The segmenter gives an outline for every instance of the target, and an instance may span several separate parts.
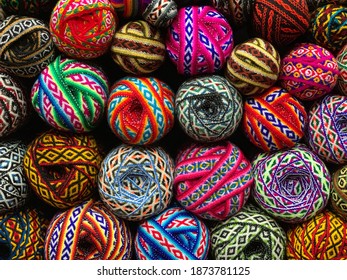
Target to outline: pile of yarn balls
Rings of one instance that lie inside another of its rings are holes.
[[[130,0],[24,0],[0,0],[0,259],[77,260],[97,259],[118,260],[238,260],[347,259],[347,0],[341,0]]]

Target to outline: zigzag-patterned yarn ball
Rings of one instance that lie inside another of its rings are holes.
[[[31,102],[35,110],[42,119],[50,126],[58,130],[79,133],[89,132],[95,129],[103,118],[109,92],[108,78],[101,70],[91,65],[73,59],[63,58],[59,56],[41,72],[31,89]]]
[[[126,260],[130,259],[132,250],[132,239],[130,230],[127,224],[121,219],[116,216],[100,201],[89,200],[82,203],[57,214],[52,218],[49,225],[44,243],[44,255],[46,260]]]
[[[223,68],[229,55],[233,49],[234,41],[232,28],[226,18],[218,11],[214,8],[209,6],[188,6],[180,9],[172,24],[168,27],[166,43],[166,47],[168,55],[172,62],[176,67],[178,73],[187,76],[192,76],[204,74],[211,74],[215,73]]]
[[[56,208],[65,209],[78,204],[90,198],[97,193],[97,180],[102,158],[101,152],[95,139],[92,135],[86,134],[70,134],[51,130],[42,133],[30,143],[24,156],[24,171],[29,184],[38,197],[46,203]]]
[[[253,185],[253,176],[251,164],[240,149],[235,145],[228,141],[222,143],[207,145],[193,145],[181,151],[176,161],[174,184],[174,194],[177,201],[186,209],[198,216],[205,219],[221,221],[226,219],[241,210],[248,199]]]
[[[108,0],[59,0],[53,10],[51,16],[49,23],[50,30],[55,46],[63,53],[72,58],[81,59],[90,59],[98,57],[106,53],[109,49],[118,24],[118,18],[111,4]]]
[[[107,118],[108,124],[114,134],[124,142],[130,144],[143,145],[152,144],[165,136],[173,128],[174,122],[174,93],[169,85],[154,77],[134,77],[128,76],[116,81],[111,90],[107,105]]]
[[[56,1],[48,0],[0,0],[0,5],[7,15],[20,15],[38,17],[45,17],[46,14],[50,14],[51,11],[54,6]]]
[[[144,221],[138,225],[134,241],[134,247],[137,259],[142,260],[203,260],[207,259],[210,246],[210,235],[209,230],[203,221],[198,218],[190,212],[178,206],[171,206],[158,215],[150,218]]]
[[[245,134],[252,144],[264,151],[276,151],[288,147],[292,147],[302,139],[304,135],[307,122],[307,114],[302,103],[281,87],[272,87],[265,92],[265,93],[247,98],[244,103],[244,112],[242,122],[242,127]]]
[[[315,100],[331,92],[336,85],[339,74],[338,65],[335,56],[328,50],[318,45],[310,43],[302,43],[291,49],[282,59],[281,71],[279,77],[280,85],[290,93],[301,100]]]
[[[225,139],[233,134],[238,127],[241,121],[243,112],[243,104],[241,96],[234,86],[232,86],[228,80],[221,76],[215,75],[209,75],[198,77],[187,80],[181,84],[176,94],[175,101],[175,111],[179,124],[186,134],[195,140],[205,142],[213,142]]]
[[[345,165],[343,166],[342,166],[333,173],[331,182],[332,188],[331,193],[330,204],[334,212],[335,213],[339,214],[344,220],[347,220],[347,166]]]
[[[111,150],[103,161],[99,173],[98,188],[101,199],[111,210],[114,214],[124,219],[132,221],[138,221],[146,219],[159,213],[168,206],[172,199],[173,187],[174,164],[169,154],[159,147],[145,147],[126,145],[125,144]]]
[[[176,2],[173,0],[152,0],[143,13],[142,16],[147,22],[156,27],[161,28],[165,28],[169,26],[177,15],[178,11]]]
[[[252,163],[254,178],[254,187],[252,190],[252,196],[256,203],[270,215],[280,221],[291,223],[301,223],[311,218],[324,209],[328,202],[331,191],[331,176],[327,167],[322,160],[306,146],[302,144],[299,144],[294,147],[271,153],[261,153],[256,156]]]
[[[126,20],[133,19],[138,17],[143,13],[146,8],[150,4],[152,0],[109,0],[112,5],[114,8],[118,16],[121,20]]]
[[[345,95],[347,96],[347,43],[346,43],[343,48],[339,51],[336,57],[337,62],[338,66],[339,74],[336,87],[340,94]]]

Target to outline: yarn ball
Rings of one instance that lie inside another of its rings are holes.
[[[174,194],[176,199],[183,207],[199,217],[210,220],[224,220],[241,210],[248,199],[253,185],[253,176],[251,164],[240,149],[229,141],[212,145],[192,145],[182,151],[179,155],[176,161],[174,184]]]
[[[228,57],[225,70],[225,76],[236,89],[243,95],[252,95],[261,93],[275,84],[279,76],[281,59],[279,54],[272,44],[260,38],[252,38],[242,43],[238,44],[233,50],[230,56]]]
[[[137,259],[142,260],[206,260],[210,245],[210,235],[207,227],[204,222],[188,211],[178,206],[173,206],[168,208],[158,215],[142,222],[137,229],[134,241],[134,247]]]
[[[99,57],[107,52],[111,45],[113,36],[116,30],[118,22],[118,18],[112,6],[108,0],[59,0],[53,10],[50,18],[49,25],[54,44],[63,53],[70,57],[80,59],[89,59]]]
[[[238,92],[223,76],[211,75],[209,76],[197,77],[183,82],[177,92],[175,100],[175,109],[178,121],[185,133],[195,140],[209,142],[223,140],[233,134],[237,128],[242,118],[243,110],[243,105],[241,96]]]
[[[168,154],[161,147],[146,147],[132,146],[124,144],[114,149],[103,159],[98,178],[98,188],[101,199],[112,211],[117,216],[124,219],[132,221],[139,221],[158,214],[168,206],[172,198],[173,186],[174,163]]]
[[[244,101],[244,112],[242,122],[242,126],[244,133],[250,141],[253,144],[264,151],[276,151],[288,147],[292,147],[302,139],[304,135],[307,122],[307,114],[304,107],[299,100],[298,100],[281,87],[272,87],[264,93],[260,95],[249,97]]]
[[[271,153],[261,153],[257,155],[252,163],[254,178],[254,186],[252,195],[257,204],[262,208],[270,215],[281,221],[289,223],[301,223],[311,218],[315,215],[323,210],[327,204],[330,195],[331,185],[330,181],[331,177],[329,171],[323,161],[307,147],[299,144],[294,147]]]
[[[89,132],[93,130],[97,127],[104,116],[104,112],[107,101],[109,90],[108,80],[106,76],[100,69],[73,59],[63,58],[59,56],[41,72],[31,89],[31,102],[35,110],[42,119],[52,127],[58,130],[67,131],[78,133]]]
[[[50,14],[54,6],[56,1],[54,0],[0,0],[0,5],[7,15],[19,15],[39,17],[45,17],[46,14]]]
[[[5,19],[7,16],[5,12],[1,6],[1,3],[0,5],[0,19],[1,21]]]
[[[111,48],[111,54],[114,61],[123,71],[135,75],[149,74],[158,69],[164,63],[166,51],[164,40],[159,30],[143,20],[136,21],[131,21],[122,26],[119,30],[117,30],[114,36]]]
[[[347,166],[345,165],[336,170],[333,174],[332,177],[331,186],[332,184],[331,195],[330,204],[334,213],[339,214],[343,219],[347,220]]]
[[[84,134],[72,134],[59,132],[55,130],[51,130],[41,134],[30,143],[24,156],[24,171],[29,184],[39,198],[51,206],[62,209],[74,206],[88,199],[97,192],[97,178],[102,158],[101,153],[95,139],[92,135]]]
[[[318,8],[319,7],[324,6],[328,4],[334,4],[347,5],[347,0],[307,0],[307,3],[310,11],[312,12]]]
[[[273,218],[269,216],[258,208],[250,204],[246,204],[241,210],[233,216],[213,226],[211,230],[211,254],[215,260],[283,260],[285,256],[286,242],[286,233]]]
[[[306,0],[255,0],[253,8],[253,18],[252,25],[254,34],[258,34],[258,36],[268,41],[278,47],[286,46],[293,42],[306,32],[309,27],[310,21],[310,15]]]
[[[347,225],[341,218],[328,210],[327,210],[318,214],[308,221],[302,224],[298,224],[295,228],[291,229],[287,232],[287,246],[286,251],[287,259],[292,260],[347,260]]]
[[[336,85],[339,74],[338,65],[336,59],[332,53],[326,49],[315,44],[305,43],[296,46],[286,55],[282,59],[281,72],[280,70],[279,80],[282,87],[286,89],[290,93],[301,100],[312,100],[317,99],[331,92]]]
[[[336,57],[337,62],[338,66],[339,74],[337,81],[337,90],[338,90],[340,94],[345,95],[347,96],[347,43],[339,52]]]
[[[104,204],[100,201],[89,200],[82,203],[62,212],[57,213],[50,222],[44,244],[44,255],[46,260],[126,260],[130,259],[132,242],[131,234],[128,225],[121,219],[112,214]]]
[[[109,0],[115,10],[117,14],[120,19],[133,19],[139,16],[143,13],[146,8],[150,4],[152,0]]]
[[[222,14],[212,7],[208,6],[190,6],[181,8],[168,29],[166,43],[166,49],[171,61],[176,67],[178,73],[186,76],[190,76],[204,74],[211,74],[221,70],[224,66],[227,58],[230,54],[232,50],[234,42],[232,29],[226,18]]]
[[[143,13],[142,16],[147,22],[156,27],[161,28],[166,28],[171,24],[173,20],[177,15],[178,11],[176,2],[173,0],[152,0]]]
[[[54,60],[55,56],[55,51],[53,42],[48,28],[42,20],[34,18],[13,15],[6,18],[0,22],[0,66],[9,73],[19,77],[28,78],[36,77],[46,66]]]
[[[35,209],[29,208],[21,211],[13,211],[0,214],[0,260],[44,260],[44,240],[47,228],[49,222],[40,212]]]
[[[157,141],[166,135],[172,128],[174,124],[174,94],[171,88],[165,83],[154,77],[132,77],[128,76],[117,81],[112,87],[107,106],[107,118],[109,126],[116,136],[126,143],[131,144],[142,145],[151,144]]]

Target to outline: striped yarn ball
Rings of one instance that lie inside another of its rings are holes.
[[[137,259],[142,260],[205,260],[208,254],[210,243],[210,235],[207,227],[204,222],[185,209],[177,206],[173,206],[168,208],[158,215],[144,221],[138,226],[134,241],[134,246]]]
[[[337,90],[338,90],[340,94],[345,95],[347,96],[347,44],[344,45],[344,46],[339,52],[336,57],[337,62],[339,71],[339,75],[337,81]]]
[[[46,260],[126,260],[130,259],[132,242],[131,234],[127,224],[121,219],[112,214],[104,204],[100,201],[89,200],[62,212],[57,213],[50,222],[44,244],[44,255]]]
[[[167,153],[160,147],[143,147],[126,145],[122,145],[110,151],[104,159],[101,166],[98,178],[98,188],[101,199],[111,210],[115,215],[127,220],[134,221],[138,221],[146,219],[159,213],[168,206],[172,198],[174,165],[173,161]]]
[[[332,176],[332,180],[331,182],[332,186],[330,204],[334,213],[338,214],[345,220],[347,220],[347,166],[345,165],[344,165],[334,172]]]
[[[0,0],[0,5],[7,15],[19,15],[39,17],[44,17],[51,12],[54,6],[56,1],[54,0]]]
[[[257,204],[262,208],[270,215],[274,217],[279,221],[290,223],[301,223],[311,218],[324,209],[327,204],[330,195],[331,187],[330,181],[331,177],[329,171],[325,165],[316,154],[304,145],[299,145],[280,151],[269,153],[262,153],[256,156],[252,164],[254,176],[254,186],[252,195]]]
[[[343,5],[347,5],[347,0],[306,0],[310,11],[312,12],[318,8],[319,7],[324,6],[328,4],[333,4],[337,5],[338,4]]]
[[[107,118],[109,126],[116,136],[126,143],[131,144],[142,145],[151,144],[157,141],[166,135],[172,128],[174,124],[174,94],[171,88],[165,83],[154,77],[132,77],[128,76],[117,81],[112,87],[107,107]]]
[[[133,19],[141,15],[149,4],[151,3],[151,0],[109,0],[112,5],[114,8],[118,16],[121,20],[128,19]]]
[[[89,132],[93,130],[97,127],[104,116],[104,112],[107,101],[109,91],[108,80],[104,73],[96,67],[77,61],[73,59],[63,58],[59,56],[40,73],[31,90],[31,102],[35,110],[42,119],[52,127],[58,130],[67,131],[78,133]]]
[[[142,16],[147,22],[156,27],[161,28],[167,28],[172,22],[177,15],[178,11],[176,2],[173,0],[152,0],[143,13]]]

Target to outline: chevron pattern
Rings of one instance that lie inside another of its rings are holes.
[[[150,2],[150,3],[146,8],[142,15],[144,19],[152,25],[157,27],[160,28],[166,28],[170,25],[177,14],[177,5],[174,1],[170,0],[155,0]]]

